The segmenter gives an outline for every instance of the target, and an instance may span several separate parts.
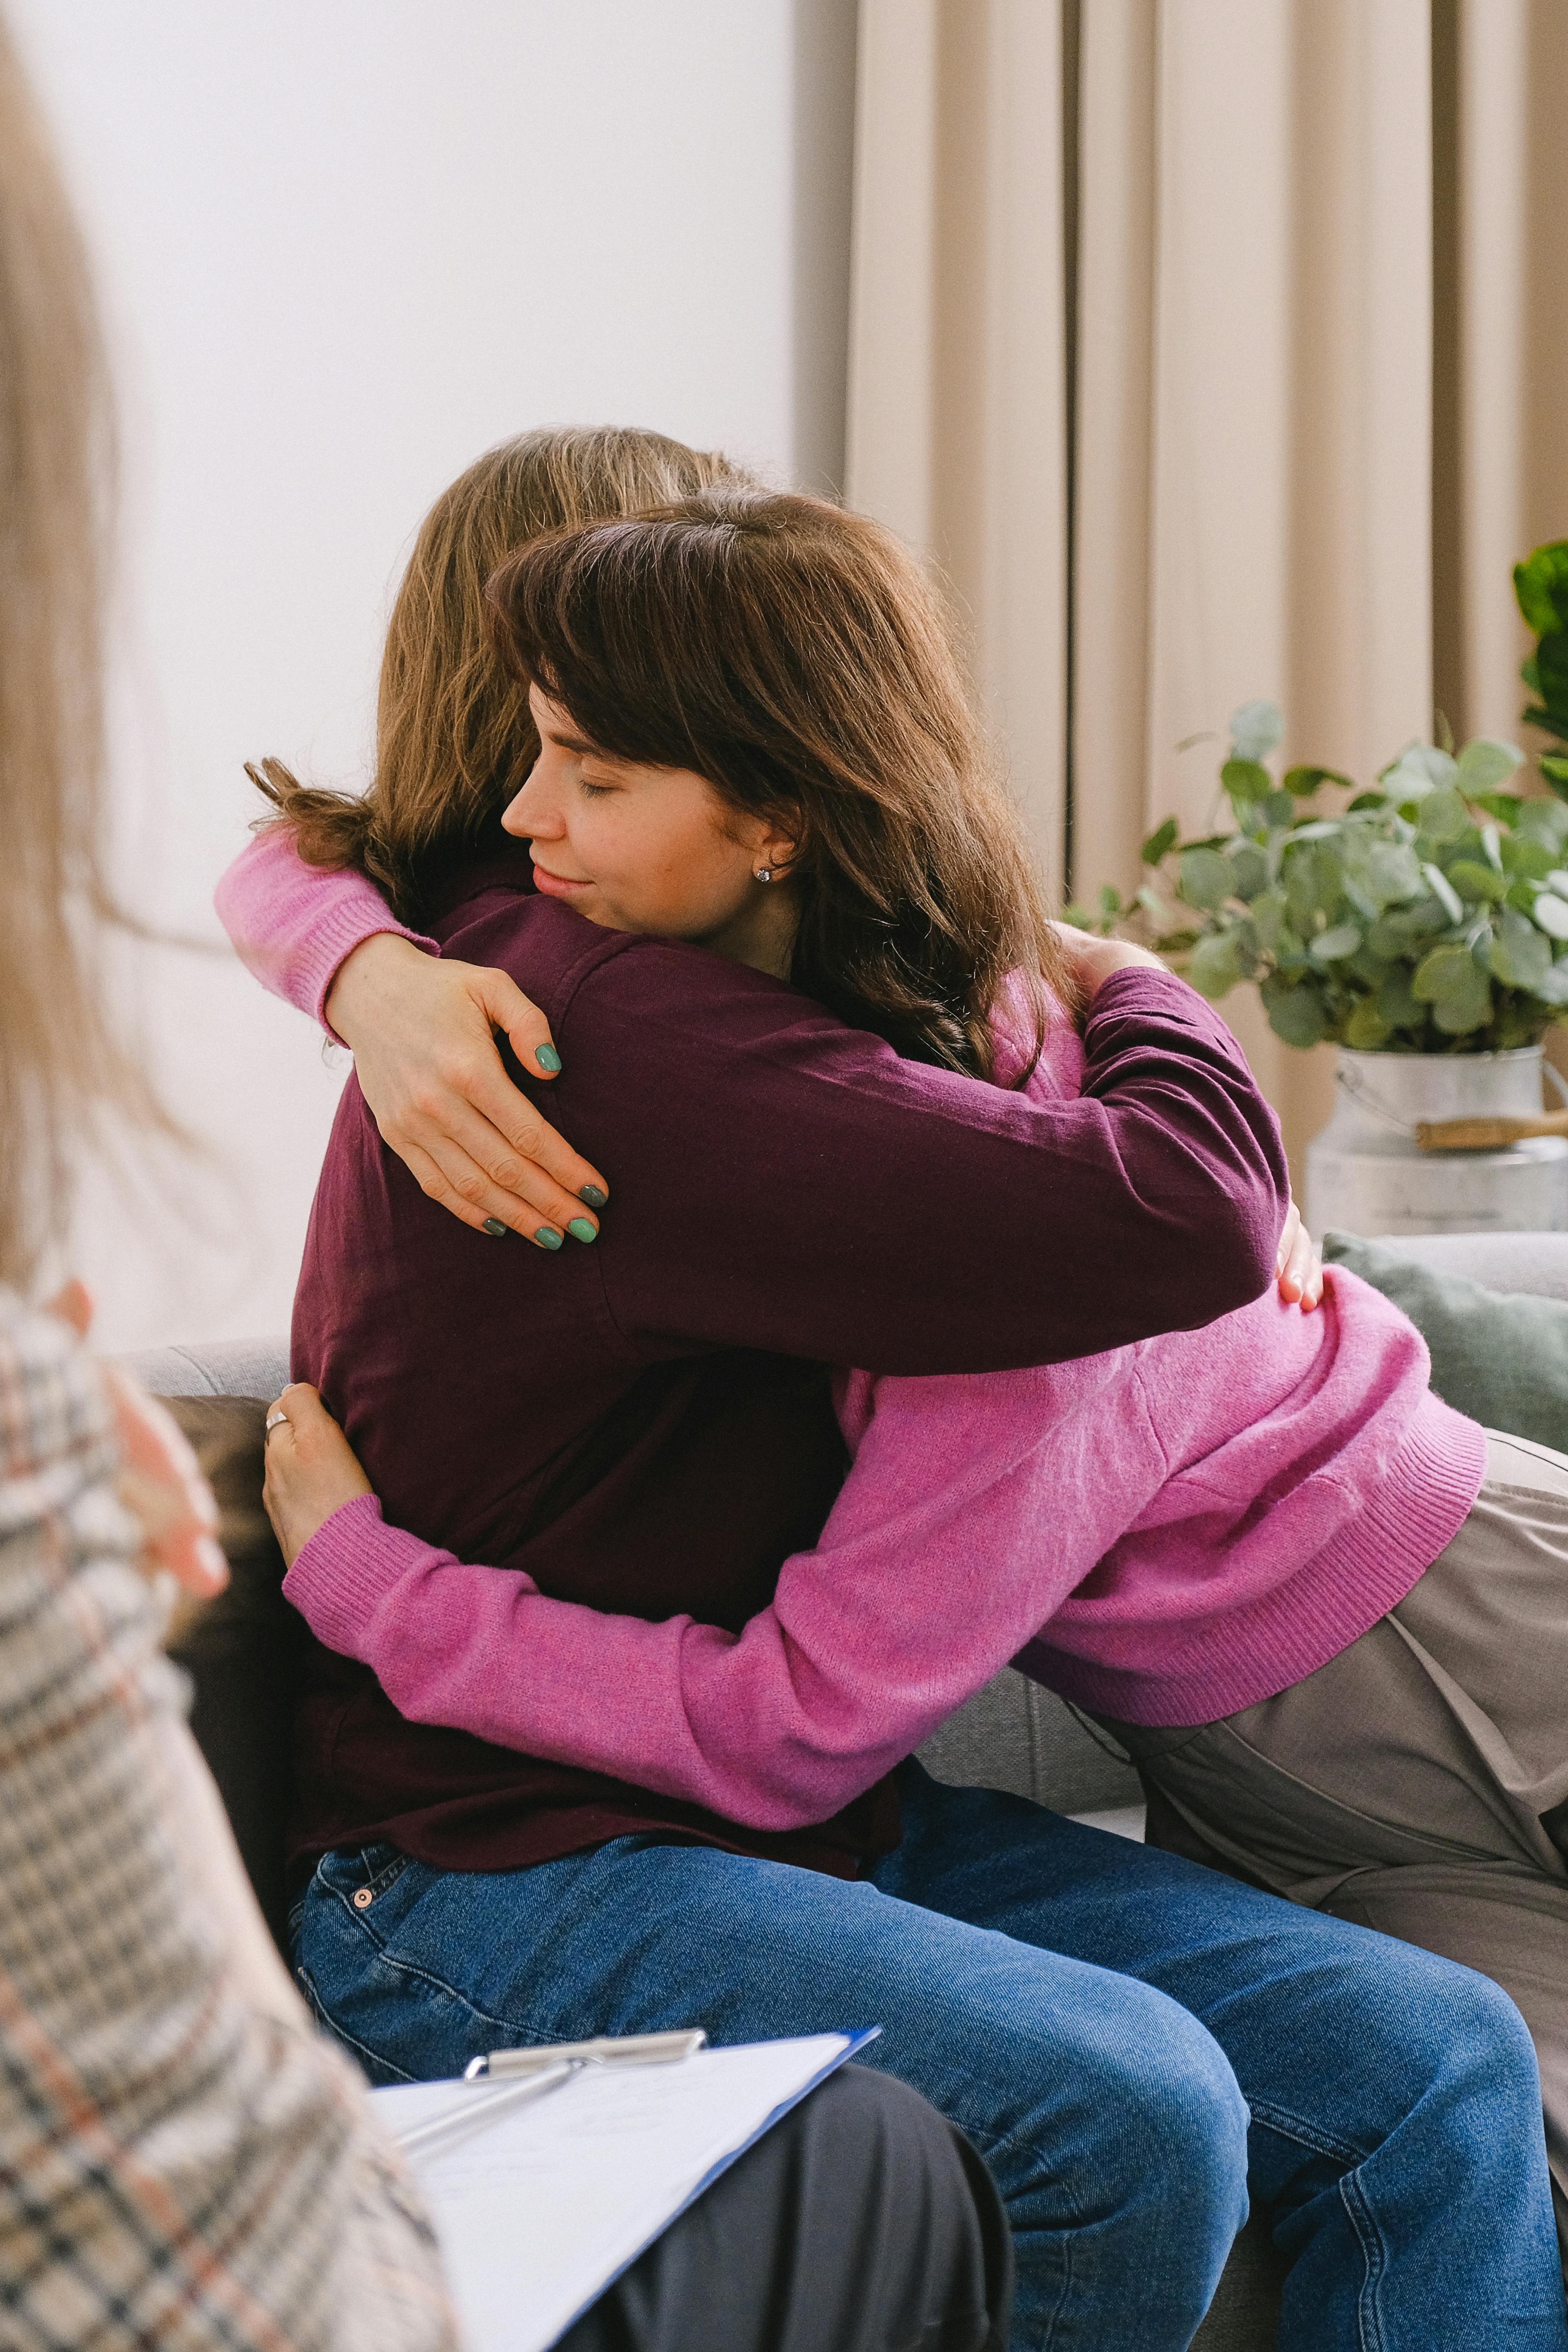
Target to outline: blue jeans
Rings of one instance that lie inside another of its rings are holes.
[[[943,1787],[911,1762],[901,1769],[905,1839],[866,1882],[848,1883],[784,1865],[635,1836],[523,1871],[438,1873],[384,1845],[324,1857],[295,1912],[297,1969],[316,2011],[379,2082],[451,2075],[486,2048],[701,2023],[716,2043],[879,2022],[864,2061],[901,2075],[961,2126],[984,2154],[1007,2203],[1017,2256],[1015,2343],[1115,2352],[1178,2352],[1198,2326],[1253,2193],[1290,2263],[1279,2343],[1286,2352],[1566,2352],[1568,2337],[1532,2048],[1516,2010],[1490,1981],[1425,1952],[1282,1902],[1173,1856],[1143,1850],[996,1791]]]

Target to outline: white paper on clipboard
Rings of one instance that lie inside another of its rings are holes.
[[[702,2190],[810,2090],[877,2035],[874,2029],[702,2051],[674,2065],[588,2068],[554,2092],[512,2110],[413,2166],[439,2236],[466,2352],[544,2352]],[[371,2098],[389,2131],[401,2134],[449,2107],[467,2086],[443,2082],[376,2090]]]

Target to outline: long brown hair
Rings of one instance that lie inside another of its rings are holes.
[[[107,1024],[96,950],[110,903],[101,859],[106,824],[102,793],[104,608],[114,472],[113,419],[87,264],[53,153],[8,37],[0,26],[0,1282],[24,1282],[65,1221],[76,1154],[107,1108],[156,1117],[143,1077]]]
[[[751,492],[702,496],[664,514],[566,531],[517,551],[499,571],[489,591],[498,646],[519,678],[534,681],[605,751],[641,762],[696,771],[733,807],[774,821],[799,843],[790,871],[802,898],[791,982],[848,1022],[883,1035],[903,1054],[990,1077],[994,1067],[990,1018],[1014,970],[1033,995],[1033,1067],[1047,1020],[1040,975],[1072,1000],[1015,811],[992,771],[943,607],[925,572],[879,524],[810,498]]]
[[[401,920],[419,922],[446,868],[488,844],[539,753],[523,684],[497,659],[487,627],[483,591],[491,572],[516,547],[542,533],[663,506],[715,485],[749,479],[720,453],[700,453],[661,435],[628,428],[540,428],[508,441],[481,457],[436,500],[420,529],[392,611],[380,674],[374,782],[356,798],[304,785],[276,758],[247,771],[294,830],[295,846],[305,862],[326,868],[357,867],[379,886]]]

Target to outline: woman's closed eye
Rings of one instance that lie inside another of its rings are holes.
[[[620,788],[616,782],[582,776],[578,780],[580,793],[584,798],[593,800],[608,795]]]

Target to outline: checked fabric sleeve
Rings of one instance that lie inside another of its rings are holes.
[[[113,1496],[116,1455],[105,1402],[89,1360],[67,1329],[0,1291],[0,2341],[16,2352],[452,2352],[455,2338],[431,2231],[394,2153],[378,2136],[353,2070],[308,2027],[263,2016],[237,1995],[221,1922],[199,1895],[179,1848],[168,1742],[184,1740],[183,1681],[159,1652],[160,1607],[129,1562],[136,1532]]]

